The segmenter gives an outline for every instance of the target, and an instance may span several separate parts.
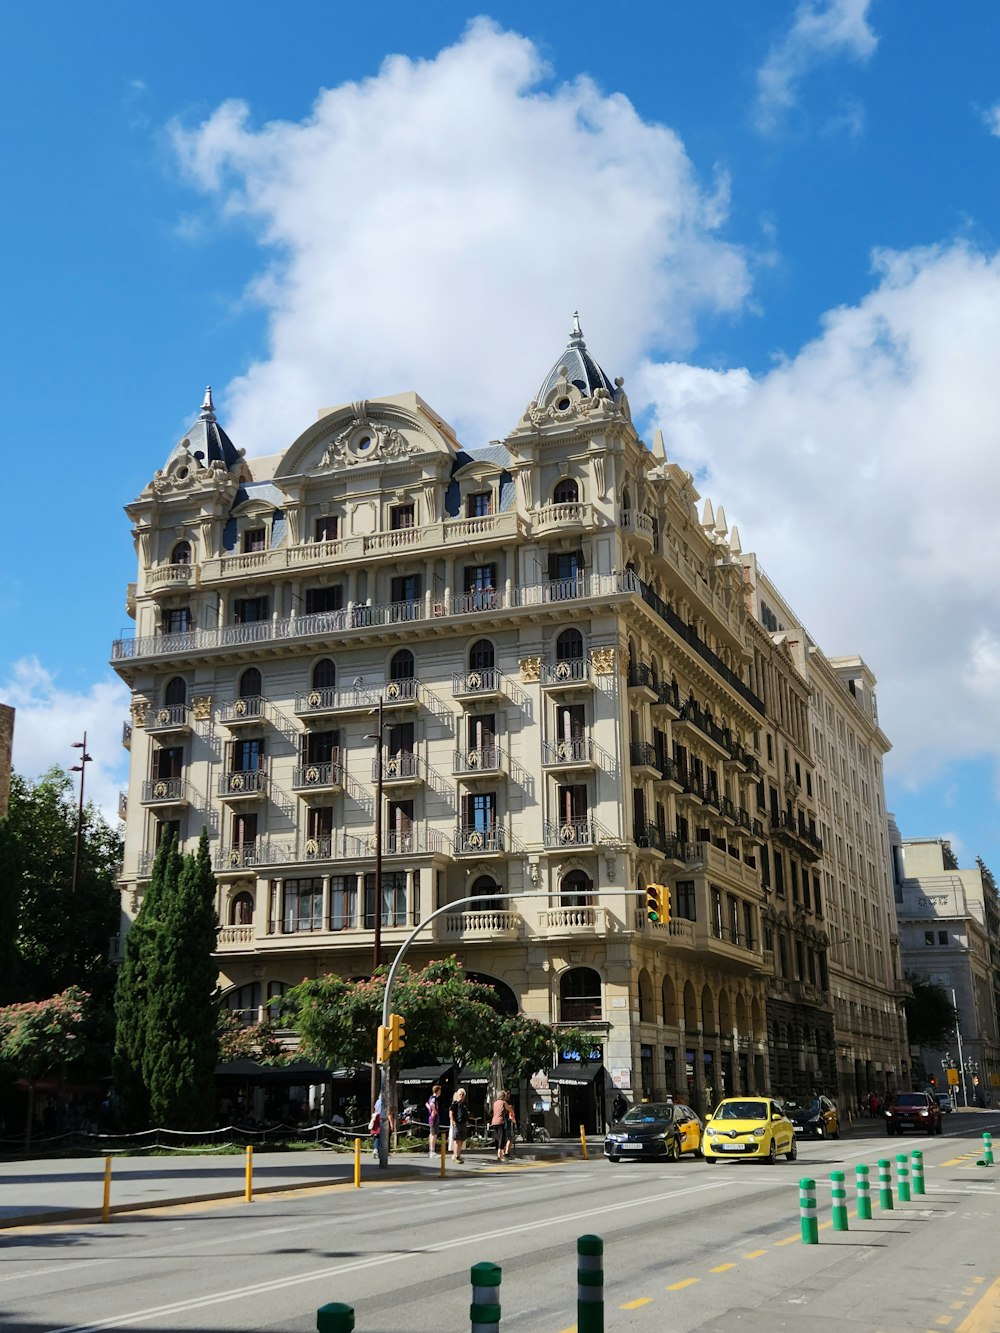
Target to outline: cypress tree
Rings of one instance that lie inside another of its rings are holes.
[[[214,1073],[218,1058],[215,948],[218,922],[215,906],[215,881],[208,848],[207,830],[202,832],[197,852],[184,858],[174,895],[165,903],[157,948],[158,968],[147,1004],[146,1043],[143,1067],[153,1124],[175,1129],[201,1130],[214,1124],[215,1098]]]

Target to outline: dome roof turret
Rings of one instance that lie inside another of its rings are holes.
[[[605,389],[614,401],[621,397],[621,386],[613,383],[600,365],[596,362],[587,349],[580,324],[578,312],[574,312],[573,323],[567,347],[544,379],[536,397],[538,403],[544,403],[552,389],[564,378],[576,386],[584,397],[590,397],[600,388]]]

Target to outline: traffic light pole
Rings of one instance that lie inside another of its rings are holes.
[[[481,902],[481,896],[472,895],[449,902],[431,913],[413,929],[403,942],[394,958],[387,976],[382,1008],[381,1025],[388,1030],[392,1007],[392,992],[399,969],[409,949],[420,933],[438,917],[461,907]],[[391,1076],[391,1059],[380,1062],[380,1102],[381,1108],[378,1150],[379,1168],[385,1168],[388,1164],[389,1142],[389,1111],[394,1108],[394,1081]],[[490,900],[532,899],[552,897],[552,890],[531,890],[526,892],[490,893]],[[616,887],[612,889],[592,889],[590,895],[596,897],[616,894],[644,898],[648,890]]]

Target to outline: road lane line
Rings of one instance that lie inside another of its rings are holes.
[[[763,1256],[769,1252],[765,1249],[759,1249],[761,1250],[756,1250],[743,1255],[743,1258],[747,1260],[753,1260]]]
[[[800,1235],[793,1235],[774,1242],[773,1243],[774,1247],[779,1247],[791,1244],[802,1239]]]
[[[959,1326],[957,1333],[988,1333],[1000,1327],[1000,1276],[982,1295]],[[977,1276],[972,1282],[983,1285],[987,1279]]]
[[[701,1282],[699,1278],[688,1278],[667,1286],[666,1291],[678,1291]]]
[[[709,1271],[713,1273],[722,1273],[730,1270],[736,1267],[736,1263],[724,1263],[710,1269]]]
[[[622,1310],[630,1310],[635,1309],[652,1302],[652,1298],[646,1297],[642,1298],[638,1298],[632,1301],[620,1305],[618,1308]]]

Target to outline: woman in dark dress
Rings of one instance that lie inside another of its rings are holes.
[[[462,1164],[470,1113],[466,1098],[466,1091],[462,1088],[458,1088],[450,1108],[449,1115],[453,1145],[453,1157],[458,1164]]]

